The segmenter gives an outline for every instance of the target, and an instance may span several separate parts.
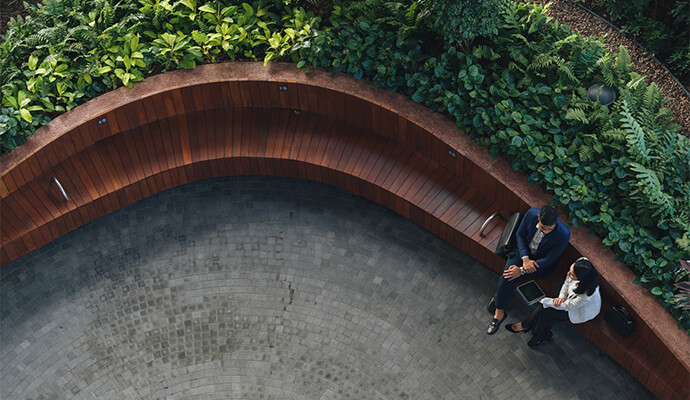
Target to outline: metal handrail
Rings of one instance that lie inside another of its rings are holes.
[[[65,201],[69,201],[69,198],[60,182],[59,181],[56,177],[53,177],[53,180],[57,185],[61,193],[65,200]]]
[[[479,231],[479,233],[480,237],[484,237],[484,231],[485,229],[492,220],[496,217],[498,217],[502,219],[502,216],[500,215],[501,214],[497,212],[493,214],[482,224],[482,225]]]

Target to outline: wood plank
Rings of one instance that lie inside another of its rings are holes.
[[[203,150],[201,148],[203,144],[201,142],[201,136],[205,136],[206,130],[207,128],[205,118],[198,113],[191,113],[181,117],[186,120],[187,127],[188,125],[192,130],[189,141],[190,147],[192,164],[195,164],[205,159],[202,154]]]
[[[447,224],[455,230],[455,225],[452,221],[457,219],[459,215],[464,216],[461,212],[467,206],[467,202],[473,197],[477,190],[472,189],[465,181],[458,180],[461,184],[455,190],[452,196],[449,196],[439,207],[436,214],[433,214],[442,222]]]
[[[152,133],[156,136],[159,147],[156,148],[159,155],[159,167],[163,170],[170,170],[176,166],[176,156],[173,148],[171,134],[172,128],[170,125],[170,120],[180,121],[185,120],[187,116],[182,116],[176,119],[170,118],[162,119],[151,125]],[[161,113],[165,113],[165,111],[161,110],[161,104],[153,104],[159,114]],[[167,98],[165,102],[169,102]]]
[[[321,157],[318,161],[318,164],[325,167],[329,167],[333,161],[333,160],[339,139],[337,125],[337,121],[329,119],[326,126],[324,126],[324,134],[326,138],[325,145],[321,151]]]
[[[452,173],[444,169],[442,175],[420,200],[416,204],[421,208],[427,212],[436,219],[432,213],[436,206],[432,206],[435,198],[439,196],[444,196],[438,201],[445,199],[449,193],[446,193],[444,188],[452,182],[455,177]]]
[[[404,182],[408,180],[414,180],[418,173],[417,170],[426,158],[418,153],[413,153],[410,158],[409,157],[404,165],[403,163],[403,171],[393,182],[390,188],[391,192],[395,193],[402,198],[401,192]]]
[[[23,219],[19,221],[27,226],[17,226],[20,230],[18,233],[24,234],[31,231],[34,228],[43,225],[49,219],[47,211],[40,201],[36,197],[34,193],[26,185],[18,190],[13,195],[14,199],[16,199],[16,205],[20,207],[23,212],[28,218],[28,220]],[[24,216],[18,213],[17,215],[21,217]]]
[[[221,85],[220,83],[211,85],[208,90],[212,98],[214,99],[212,108],[213,112],[209,112],[209,117],[213,120],[212,126],[213,126],[210,143],[211,146],[209,154],[209,159],[218,159],[223,156],[224,144],[224,138],[223,131],[225,122],[224,117],[225,112],[217,101],[222,98]]]
[[[434,161],[427,159],[427,163],[422,170],[417,173],[414,179],[408,184],[406,181],[407,190],[401,191],[401,196],[412,204],[416,204],[413,200],[417,192],[423,188],[424,182],[428,181],[432,182],[440,177],[441,173],[440,169]]]
[[[85,154],[90,160],[94,168],[94,175],[98,176],[102,182],[105,189],[105,193],[109,193],[115,191],[119,183],[113,175],[114,171],[106,167],[105,161],[101,158],[101,146],[97,145],[96,146],[89,148]]]
[[[162,140],[157,133],[161,128],[157,119],[141,126],[141,133],[144,145],[146,147],[149,163],[151,167],[151,173],[156,174],[167,167],[167,162],[164,161],[165,156],[163,151],[161,151],[163,145]],[[157,115],[155,104],[152,99],[144,99],[143,104],[146,114],[152,117]]]
[[[239,154],[244,157],[248,156],[250,153],[250,148],[252,143],[254,132],[255,126],[253,122],[254,112],[253,110],[248,113],[250,114],[244,116],[246,117],[241,122],[241,138],[239,148]],[[250,167],[247,164],[246,167]]]
[[[388,146],[373,168],[372,169],[372,174],[367,176],[367,180],[377,186],[382,187],[391,172],[395,168],[397,156],[404,151],[399,146]]]
[[[245,118],[244,114],[246,110],[239,108],[233,109],[232,134],[231,157],[239,157],[241,154],[241,147],[243,131],[243,122]]]
[[[450,226],[457,230],[459,225],[468,215],[472,210],[471,202],[477,195],[481,196],[477,189],[471,186],[467,182],[463,182],[462,190],[463,188],[463,194],[457,197],[457,202],[460,207],[454,207],[448,210],[449,212],[442,214],[443,219],[442,220]]]
[[[252,122],[252,131],[251,140],[249,145],[248,154],[254,157],[263,157],[266,153],[266,148],[269,134],[270,135],[271,128],[271,122],[274,116],[264,110],[254,110],[254,118]]]
[[[274,124],[273,133],[274,137],[272,141],[273,145],[273,149],[268,149],[272,157],[279,158],[283,158],[283,152],[286,146],[288,125],[290,118],[291,113],[287,110],[280,110],[276,117],[280,123]]]
[[[293,152],[291,152],[291,158],[302,161],[307,159],[308,149],[313,136],[316,123],[315,118],[302,114],[300,117],[299,122],[297,126],[295,139],[299,138],[298,146],[293,146]]]
[[[322,161],[327,167],[333,170],[337,170],[339,164],[347,147],[348,142],[351,140],[348,134],[349,132],[341,125],[335,126],[333,131],[334,141],[333,149],[330,153],[330,156]],[[337,175],[333,178],[339,180],[343,177],[339,175]]]
[[[78,154],[71,157],[65,161],[71,163],[73,170],[77,172],[76,176],[80,179],[81,183],[85,188],[88,195],[86,198],[87,202],[91,202],[99,197],[100,195],[96,189],[94,184],[87,169],[82,162]]]
[[[323,151],[328,141],[328,134],[324,130],[327,125],[328,118],[320,116],[314,116],[315,122],[312,134],[312,139],[307,149],[304,160],[310,164],[319,165],[323,157]]]
[[[66,204],[69,210],[73,210],[79,206],[85,204],[88,200],[88,195],[86,191],[78,177],[78,173],[69,162],[65,161],[55,166],[54,169],[55,176],[58,178],[69,198],[69,201],[61,202],[61,204]],[[60,207],[60,204],[56,204],[58,209],[65,210]]]
[[[372,171],[378,160],[385,156],[383,155],[386,148],[389,144],[382,140],[377,140],[372,137],[369,144],[368,151],[363,153],[358,160],[355,168],[353,171],[353,175],[367,182],[367,177],[371,175],[373,171]]]
[[[99,155],[103,165],[104,171],[107,171],[112,179],[112,191],[115,192],[125,185],[129,183],[124,172],[124,167],[116,152],[108,149],[116,148],[113,144],[113,138],[108,138],[102,142],[101,146],[102,150],[95,154]]]
[[[36,223],[22,207],[17,198],[13,196],[13,197],[5,201],[3,201],[2,208],[0,208],[0,215],[2,218],[2,223],[0,227],[9,240],[13,240],[15,239],[29,230],[37,227]]]
[[[171,104],[175,113],[181,117],[175,119],[176,120],[179,133],[179,139],[182,149],[182,158],[176,158],[176,165],[182,165],[181,162],[186,165],[192,163],[191,147],[190,138],[189,127],[187,124],[187,120],[184,116],[189,113],[185,105],[185,101],[183,97],[183,92],[179,90],[175,90],[171,92],[170,104],[166,103],[166,107],[170,107]]]
[[[133,171],[135,163],[128,151],[122,137],[128,133],[123,133],[113,137],[110,146],[110,151],[115,150],[115,154],[111,155],[111,159],[117,158],[122,168],[123,175],[122,178],[125,187],[137,180],[137,178]]]
[[[466,201],[468,186],[464,181],[454,178],[442,189],[440,195],[435,197],[429,204],[429,210],[431,210],[431,214],[441,222],[446,223],[451,227],[453,227],[453,225],[440,218],[443,215],[450,209],[454,209],[458,202],[462,205],[464,205]]]

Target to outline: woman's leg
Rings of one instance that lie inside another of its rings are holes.
[[[522,321],[521,325],[524,330],[529,330],[533,328],[539,318],[541,313],[544,309],[543,305],[541,303],[537,303],[537,304],[530,316],[526,318],[526,319]]]
[[[555,323],[569,320],[567,311],[550,308],[542,308],[541,312],[539,312],[532,325],[533,331],[533,337],[543,341],[547,336],[547,332]]]

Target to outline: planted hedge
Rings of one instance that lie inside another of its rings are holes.
[[[178,68],[191,68],[200,63],[241,59],[290,60],[302,68],[315,66],[371,80],[378,86],[403,93],[448,117],[496,156],[502,155],[512,161],[512,166],[554,194],[554,201],[567,207],[574,225],[585,225],[638,274],[637,281],[649,289],[677,320],[679,328],[690,330],[689,294],[682,290],[689,274],[676,260],[690,258],[690,142],[678,133],[656,84],[646,85],[643,78],[633,72],[626,50],[609,55],[599,40],[579,36],[545,15],[542,6],[496,0],[473,0],[473,8],[458,6],[458,2],[430,2],[370,0],[338,3],[323,19],[301,8],[299,0],[265,1],[244,4],[162,0],[123,4],[110,0],[49,0],[34,17],[11,23],[0,51],[2,74],[3,107],[0,122],[2,152],[9,151],[37,126],[105,90],[144,79],[148,75]],[[619,98],[609,107],[587,100],[586,88],[601,81],[616,89]],[[484,5],[496,6],[498,22],[490,29],[476,29]],[[437,27],[438,9],[451,15],[467,15],[468,21],[454,23],[454,29]],[[466,29],[472,34],[459,34],[457,29]]]

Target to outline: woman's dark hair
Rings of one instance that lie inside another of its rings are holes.
[[[551,205],[544,205],[540,210],[539,215],[539,219],[542,224],[546,226],[550,226],[555,225],[558,219],[558,212],[557,208]]]
[[[579,258],[574,265],[574,274],[579,280],[578,286],[574,290],[575,293],[580,294],[586,293],[590,297],[599,285],[597,272],[590,261],[585,258]]]

